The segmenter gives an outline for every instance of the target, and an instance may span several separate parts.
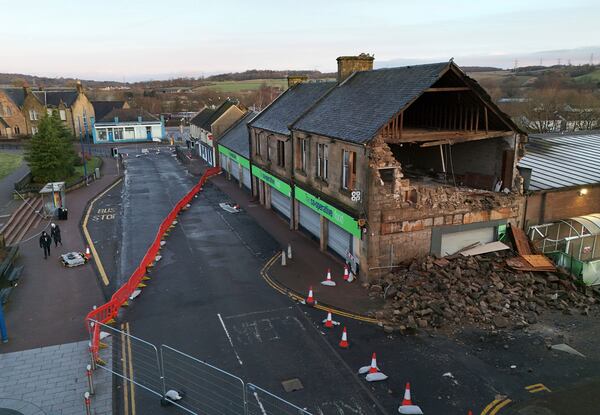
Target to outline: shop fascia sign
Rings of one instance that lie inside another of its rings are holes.
[[[359,239],[361,234],[357,220],[336,208],[296,186],[295,189],[295,199],[302,203],[316,212],[320,215],[325,217],[329,220]]]
[[[272,175],[257,167],[253,165],[252,168],[252,174],[269,185],[270,186],[288,197],[291,197],[291,189],[290,185],[280,180]]]
[[[218,148],[220,153],[221,153],[238,163],[244,167],[248,168],[249,170],[250,166],[249,160],[241,156],[227,148],[219,144]]]

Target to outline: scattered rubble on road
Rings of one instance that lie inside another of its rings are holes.
[[[509,268],[506,262],[515,256],[511,251],[504,250],[473,256],[464,256],[458,253],[444,258],[424,257],[392,269],[388,274],[367,285],[371,298],[385,298],[384,310],[374,312],[373,316],[383,323],[387,332],[434,328],[455,328],[468,325],[492,329],[523,328],[538,321],[538,317],[546,310],[559,310],[566,314],[587,314],[599,301],[598,293],[588,287],[583,287],[576,283],[576,277],[549,272],[523,272]]]

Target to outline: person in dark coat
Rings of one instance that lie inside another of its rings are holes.
[[[60,242],[61,247],[63,245],[61,239],[61,232],[59,226],[52,222],[51,227],[50,237],[54,240],[55,246],[56,248]]]
[[[44,259],[47,259],[48,256],[50,256],[50,249],[52,241],[52,238],[44,231],[43,230],[39,240],[40,247],[44,249]]]

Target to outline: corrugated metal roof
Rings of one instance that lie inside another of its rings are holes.
[[[542,134],[529,136],[529,142],[526,146],[526,155],[519,161],[519,166],[532,169],[532,173],[529,190],[534,191],[555,189],[600,183],[600,131],[590,131],[565,134]]]

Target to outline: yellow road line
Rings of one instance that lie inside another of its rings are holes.
[[[277,283],[269,276],[268,271],[275,261],[279,258],[281,254],[277,253],[264,265],[260,272],[264,280],[273,288],[280,293],[288,296],[294,300],[299,301],[304,301],[304,298],[284,288]],[[380,324],[376,319],[336,309],[332,307],[321,305],[317,303],[314,307],[315,308],[338,315],[364,322],[375,324]]]
[[[109,285],[109,280],[107,276],[104,268],[100,258],[96,250],[91,237],[87,229],[87,225],[89,218],[89,216],[95,202],[101,197],[113,188],[122,181],[122,177],[113,184],[108,188],[100,194],[95,197],[90,204],[86,212],[82,226],[85,237],[87,242],[89,246],[94,260],[97,266],[103,282],[105,285]]]
[[[499,404],[491,411],[489,415],[495,415],[503,408],[512,402],[510,399],[506,399]]]
[[[524,388],[530,393],[536,393],[544,391],[550,392],[552,391],[543,384],[539,383],[537,384],[535,384],[527,386]]]
[[[480,415],[487,415],[490,410],[502,400],[496,399],[493,400],[493,401],[486,406],[483,410]]]
[[[136,415],[135,394],[135,385],[133,381],[134,377],[133,372],[133,367],[131,345],[131,340],[130,336],[127,336],[127,344],[129,359],[129,372],[131,381],[130,383],[131,405],[132,415]],[[126,323],[126,330],[128,335],[130,332],[129,327],[129,323]]]
[[[123,380],[123,392],[124,414],[129,415],[129,405],[127,383],[127,373],[126,354],[125,343],[124,324],[121,324],[121,342],[122,340],[121,349],[121,357],[123,372],[124,379]]]

